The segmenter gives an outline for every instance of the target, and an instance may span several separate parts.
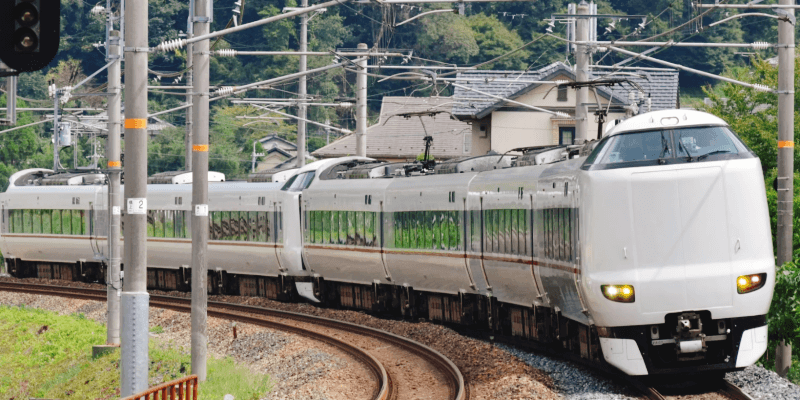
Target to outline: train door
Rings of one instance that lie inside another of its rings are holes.
[[[379,235],[380,247],[381,262],[384,270],[385,276],[387,280],[391,281],[391,277],[386,259],[385,248],[385,238],[386,232],[385,227],[389,225],[386,222],[386,216],[384,210],[384,202],[380,201]]]
[[[527,238],[528,245],[530,249],[529,259],[531,262],[531,272],[537,291],[539,300],[544,300],[543,298],[546,294],[543,290],[543,286],[540,280],[541,278],[538,269],[540,268],[537,262],[535,262],[536,250],[535,246],[536,242],[535,238],[537,231],[535,222],[537,222],[535,217],[534,196],[532,193],[530,197],[528,224],[530,228],[530,232]]]
[[[469,233],[468,215],[469,211],[467,208],[467,201],[466,196],[463,200],[462,219],[462,243],[463,247],[462,251],[464,266],[469,278],[470,286],[473,290],[477,288],[472,272],[470,268],[470,260],[468,256],[468,251],[471,244],[469,238],[471,237],[467,234]]]
[[[492,291],[492,285],[488,278],[486,271],[484,258],[486,250],[485,247],[485,239],[487,234],[485,225],[483,203],[483,197],[481,197],[480,200],[479,218],[480,224],[479,223],[480,241],[480,264],[483,275],[487,285],[487,290]]]
[[[281,243],[283,242],[282,237],[283,231],[279,229],[281,222],[278,218],[281,218],[281,205],[279,202],[275,202],[273,211],[275,216],[272,219],[272,232],[274,232],[275,254],[278,264],[280,270],[285,272],[285,268],[283,267],[281,259],[282,253],[282,247]]]

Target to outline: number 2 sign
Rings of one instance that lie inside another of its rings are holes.
[[[127,201],[127,214],[131,215],[142,214],[147,214],[147,198],[128,198]]]

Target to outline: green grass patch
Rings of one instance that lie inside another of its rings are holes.
[[[150,327],[150,332],[156,334],[160,334],[164,332],[163,328],[161,326],[157,325],[151,328]]]
[[[91,346],[105,343],[105,326],[79,315],[61,316],[52,312],[23,307],[0,306],[0,372],[0,398],[8,398],[111,399],[119,397],[120,374],[119,369],[120,355],[117,351],[95,359],[91,357]],[[269,376],[254,374],[246,367],[237,364],[231,359],[208,359],[208,380],[200,385],[200,399],[220,399],[226,394],[233,394],[237,400],[257,400],[270,390]],[[150,344],[150,384],[155,385],[188,375],[191,370],[191,356],[167,344],[151,339]],[[163,328],[156,326],[150,332],[163,333]]]

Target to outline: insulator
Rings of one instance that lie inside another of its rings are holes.
[[[568,83],[568,81],[566,80],[555,80],[555,83],[558,85],[560,85]]]
[[[353,103],[347,102],[344,102],[337,104],[337,107],[342,108],[349,108],[353,107]]]
[[[173,39],[175,40],[170,40],[163,42],[156,47],[156,50],[161,51],[171,51],[179,49],[185,47],[187,43],[187,39]]]
[[[753,84],[752,86],[754,90],[765,92],[769,92],[773,91],[773,89],[766,85],[760,84]]]
[[[751,44],[751,46],[753,49],[760,50],[766,49],[772,47],[772,46],[770,43],[766,42],[755,42]]]
[[[236,55],[237,51],[233,49],[221,49],[216,51],[217,56],[228,57],[233,57]]]
[[[224,86],[217,90],[215,94],[219,96],[222,95],[226,95],[233,94],[235,88],[230,86]]]

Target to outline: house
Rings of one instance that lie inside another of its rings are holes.
[[[366,134],[366,156],[387,161],[397,161],[414,160],[425,151],[424,137],[429,134],[432,138],[431,153],[435,159],[442,160],[472,155],[471,138],[471,129],[468,123],[456,120],[452,116],[455,100],[450,97],[399,97],[387,96],[383,98],[378,123],[368,128]],[[351,134],[313,152],[316,157],[325,158],[352,156],[356,151],[356,135]],[[414,116],[402,116],[408,113],[414,113]]]
[[[272,134],[258,140],[264,149],[264,155],[257,164],[256,169],[257,172],[275,169],[281,169],[296,164],[296,158],[297,148],[296,144],[278,136],[276,134]],[[306,154],[306,164],[317,159],[307,154]]]
[[[558,87],[541,81],[576,81],[575,70],[561,62],[555,62],[536,71],[501,71],[479,70],[458,73],[458,83],[471,89],[545,109],[564,112],[568,117],[558,116],[512,104],[494,97],[457,87],[454,92],[453,116],[472,125],[471,153],[478,155],[492,151],[503,153],[513,148],[574,143],[575,123],[574,115],[576,90],[569,87]],[[594,113],[601,107],[609,112],[606,121],[612,121],[642,111],[678,108],[678,71],[673,69],[624,67],[615,69],[594,65],[589,77],[593,79],[604,78],[624,78],[630,82],[608,87],[599,87],[589,92],[589,138],[597,138],[598,125]]]

